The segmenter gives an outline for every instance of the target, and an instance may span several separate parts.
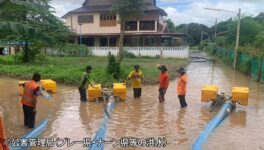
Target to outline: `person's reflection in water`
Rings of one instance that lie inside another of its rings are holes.
[[[158,113],[157,118],[158,116],[157,122],[159,130],[161,136],[165,136],[166,133],[166,129],[169,128],[165,125],[167,125],[165,120],[164,118],[165,112],[166,114],[164,107],[166,106],[164,106],[165,104],[164,103],[158,106]]]
[[[179,145],[187,141],[188,141],[187,135],[185,131],[185,127],[183,126],[185,126],[184,121],[185,115],[187,110],[185,109],[180,109],[178,112],[176,122],[176,128],[177,132],[179,135],[179,139],[176,140],[178,141],[174,142],[178,145]]]
[[[200,128],[204,128],[206,124],[211,120],[209,119],[213,119],[212,118],[215,113],[214,113],[216,110],[214,112],[210,112],[210,109],[203,107],[200,109],[200,113],[199,117],[201,121],[200,125],[199,123],[200,127],[199,125]]]
[[[80,106],[79,113],[81,121],[83,125],[86,129],[88,134],[92,136],[94,132],[98,129],[93,127],[97,126],[99,120],[100,123],[101,119],[97,120],[99,119],[97,118],[103,118],[104,113],[103,104],[104,103],[90,102],[86,103],[84,102],[80,102]]]
[[[135,101],[137,102],[132,102],[134,103],[133,106],[134,107],[133,110],[134,111],[133,118],[131,115],[130,119],[130,123],[131,123],[133,127],[132,129],[133,133],[136,133],[140,128],[140,122],[142,110],[141,109],[141,101]]]
[[[231,113],[230,119],[231,125],[231,127],[239,126],[240,127],[244,127],[242,128],[246,127],[246,122],[247,122],[246,118],[247,116],[247,112],[243,110],[239,110],[237,111],[233,111],[235,112]]]
[[[185,114],[186,114],[186,109],[180,109],[178,112],[177,116],[176,123],[177,130],[180,135],[184,135],[185,133],[184,122],[183,122]]]
[[[90,110],[92,109],[89,109],[89,105],[90,107],[91,103],[87,103],[81,102],[80,103],[79,113],[82,125],[86,128],[87,132],[91,131],[92,129],[90,125],[90,120],[91,122],[93,115],[92,117],[92,113],[91,112],[88,116],[88,111],[86,110]]]

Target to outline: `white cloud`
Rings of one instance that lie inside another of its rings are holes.
[[[264,11],[263,7],[264,3],[264,1],[256,0],[253,1],[255,2],[249,2],[245,0],[228,1],[226,0],[219,1],[218,3],[214,3],[208,0],[200,0],[192,3],[186,10],[182,11],[180,11],[176,8],[169,7],[165,8],[165,10],[168,14],[168,18],[172,19],[176,25],[178,25],[184,23],[190,23],[192,22],[204,24],[210,26],[214,25],[215,21],[216,17],[217,18],[219,22],[224,21],[230,18],[236,18],[236,13],[223,12],[215,11],[205,10],[205,8],[214,8],[227,10],[236,11],[240,8],[242,9],[242,14],[246,15],[250,15],[254,16],[258,14],[259,12]],[[244,1],[246,2],[241,2]]]
[[[55,10],[55,15],[58,17],[62,17],[64,15],[68,12],[74,9],[81,7],[84,1],[85,0],[52,0],[51,4],[52,8],[53,6]]]
[[[225,12],[221,12],[206,10],[203,8],[215,8],[228,10],[237,11],[240,7],[242,10],[242,14],[251,15],[256,16],[259,12],[264,11],[263,7],[264,5],[264,0],[218,0],[218,2],[213,2],[213,0],[158,0],[164,6],[168,5],[164,9],[168,14],[168,18],[171,18],[175,23],[177,25],[184,23],[190,23],[192,22],[204,24],[211,26],[215,23],[216,17],[220,21],[226,20],[230,18],[235,18],[237,14]],[[68,12],[81,6],[84,0],[52,0],[51,5],[55,8],[56,16],[61,17]],[[184,6],[180,4],[185,3]],[[179,9],[181,7],[184,9]]]

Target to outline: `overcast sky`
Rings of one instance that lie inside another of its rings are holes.
[[[191,23],[191,22],[204,24],[210,26],[214,25],[216,17],[220,21],[224,21],[232,17],[232,18],[236,17],[236,13],[222,12],[206,10],[203,8],[212,8],[223,9],[227,10],[236,11],[240,8],[242,9],[242,14],[245,15],[257,16],[260,12],[264,12],[264,0],[157,0],[157,5],[165,10],[168,14],[168,18],[172,19],[175,24],[177,25],[185,23]],[[80,7],[85,0],[52,0],[52,6],[55,8],[57,17],[61,17],[69,11]]]

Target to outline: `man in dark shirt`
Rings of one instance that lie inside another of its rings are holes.
[[[79,89],[80,96],[80,100],[84,102],[88,101],[87,100],[87,89],[90,84],[93,88],[94,87],[92,83],[91,84],[90,76],[92,69],[92,67],[91,66],[87,66],[86,68],[86,72],[84,72],[82,77],[81,80],[80,85],[78,89]]]

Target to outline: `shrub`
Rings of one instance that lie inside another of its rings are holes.
[[[127,51],[128,50],[124,50],[124,54],[123,52],[125,58],[136,58],[136,55],[132,53]]]
[[[120,69],[121,71],[120,67],[120,64],[116,62],[115,56],[111,55],[108,55],[108,60],[107,73],[112,75],[114,79],[119,79],[120,77]]]

